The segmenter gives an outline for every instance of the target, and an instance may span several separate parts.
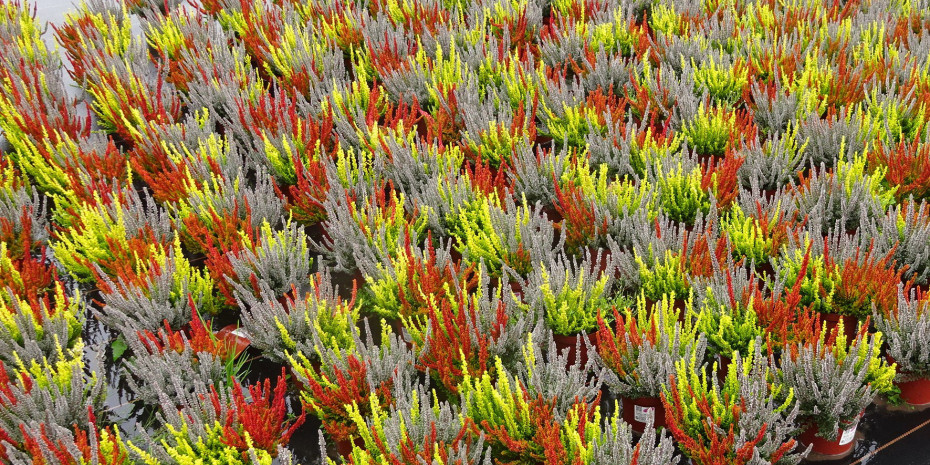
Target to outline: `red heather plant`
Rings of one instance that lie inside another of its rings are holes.
[[[914,201],[920,201],[930,197],[930,144],[923,142],[918,138],[910,142],[902,141],[890,147],[880,142],[876,142],[873,149],[867,151],[866,154],[871,173],[875,171],[876,167],[885,168],[884,179],[893,187],[897,187],[894,193],[896,199],[900,202],[913,198]]]
[[[712,192],[715,198],[718,210],[727,210],[739,196],[740,186],[738,172],[746,158],[736,156],[734,150],[729,149],[722,160],[712,160],[702,169],[702,179],[701,186],[702,190]]]
[[[5,242],[0,242],[0,280],[4,285],[0,292],[0,301],[7,301],[9,297],[8,290],[16,297],[24,300],[34,309],[39,309],[42,301],[47,300],[52,296],[56,284],[62,284],[58,277],[57,268],[47,260],[46,248],[42,246],[37,254],[30,253],[18,259],[11,259]]]
[[[222,442],[243,452],[243,459],[247,459],[247,451],[252,447],[267,451],[273,456],[277,454],[278,446],[287,444],[296,430],[305,422],[306,412],[293,419],[288,418],[286,399],[287,386],[283,367],[282,373],[276,380],[274,389],[271,388],[271,379],[266,377],[265,382],[247,386],[247,394],[238,382],[234,382],[231,387],[231,398],[221,397],[212,385],[209,400],[222,427]]]
[[[219,291],[225,298],[227,304],[234,306],[236,302],[232,286],[226,281],[225,276],[235,276],[236,274],[230,259],[230,253],[239,252],[245,248],[246,243],[257,244],[258,231],[253,228],[251,210],[247,203],[242,210],[246,213],[240,217],[240,208],[237,201],[231,212],[223,212],[209,211],[211,221],[207,222],[199,215],[192,213],[182,220],[185,231],[184,235],[189,238],[188,244],[195,244],[195,250],[203,251],[206,257],[205,264]]]
[[[567,252],[574,254],[580,253],[584,248],[597,242],[599,238],[605,236],[608,230],[607,217],[598,224],[593,203],[587,201],[582,188],[570,183],[561,188],[555,179],[556,200],[555,207],[558,213],[563,217],[562,228],[562,233],[565,237],[565,247]]]
[[[292,368],[303,387],[300,394],[302,404],[319,418],[326,433],[337,442],[347,440],[357,432],[357,426],[353,421],[347,409],[354,404],[363,407],[369,407],[373,397],[383,409],[393,402],[392,388],[394,380],[386,379],[373,386],[369,384],[368,377],[369,365],[354,354],[350,354],[345,357],[345,367],[331,365],[325,368],[312,366],[305,358],[299,363],[292,359]],[[372,413],[367,408],[363,408],[362,415],[368,416]]]
[[[33,211],[35,207],[23,205],[19,219],[11,218],[7,218],[0,216],[0,241],[6,245],[6,256],[11,260],[22,260],[30,253],[36,250],[42,246],[42,241],[34,240],[34,218]],[[6,193],[0,190],[0,202],[4,200]],[[0,183],[2,183],[2,178],[0,178]],[[2,189],[2,184],[0,184],[0,189]]]
[[[431,110],[422,114],[422,121],[425,128],[424,140],[438,143],[442,145],[456,144],[463,139],[462,135],[465,125],[455,92],[456,84],[439,84],[436,92],[439,100],[438,104]]]
[[[874,244],[868,250],[856,249],[855,255],[844,260],[839,266],[839,282],[833,295],[833,303],[839,313],[856,316],[860,320],[872,314],[873,310],[887,316],[897,308],[899,283],[903,283],[903,292],[907,295],[913,283],[913,278],[905,281],[904,277],[907,267],[895,267],[895,263],[892,259],[895,253],[894,248],[883,256],[876,256]]]
[[[488,196],[493,196],[497,197],[499,202],[503,203],[505,198],[512,197],[514,189],[513,179],[508,174],[508,165],[502,164],[496,169],[491,167],[489,162],[479,161],[470,166],[466,164],[463,168],[464,174],[469,180],[474,190]]]
[[[419,353],[419,368],[429,370],[451,394],[458,393],[459,384],[467,372],[479,377],[489,369],[488,363],[492,354],[488,350],[501,335],[510,321],[504,300],[495,299],[490,308],[483,308],[480,293],[488,291],[482,290],[477,294],[460,289],[458,292],[430,305],[428,325],[423,335],[414,335]],[[418,345],[422,339],[422,346]]]
[[[236,348],[234,343],[217,339],[213,333],[207,326],[197,311],[192,296],[188,300],[191,310],[191,318],[188,331],[180,330],[176,331],[171,329],[167,320],[164,324],[164,329],[155,334],[148,330],[139,331],[137,334],[144,347],[148,350],[150,354],[155,354],[170,350],[181,353],[188,347],[195,353],[209,353],[224,361],[228,361],[236,357]]]
[[[43,423],[36,428],[20,425],[23,441],[19,448],[31,456],[33,465],[82,465],[86,464],[105,465],[129,465],[136,462],[130,460],[129,452],[117,429],[111,427],[99,428],[94,414],[89,407],[90,421],[86,428],[72,425],[73,435],[63,436],[50,432],[56,430]],[[7,459],[0,450],[0,459]],[[1,432],[0,439],[4,439]]]

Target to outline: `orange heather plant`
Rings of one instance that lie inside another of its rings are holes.
[[[189,324],[189,329],[176,331],[171,329],[168,322],[164,323],[165,327],[156,334],[148,330],[139,331],[137,334],[144,347],[152,354],[160,353],[169,350],[181,353],[188,347],[195,353],[210,353],[222,360],[230,360],[238,355],[234,344],[228,341],[218,339],[207,326],[197,311],[193,298],[189,297],[188,301],[191,308],[191,320]]]
[[[438,301],[430,302],[427,327],[410,329],[416,348],[419,353],[418,367],[429,371],[452,394],[458,393],[458,386],[466,372],[479,377],[489,369],[488,363],[492,355],[490,351],[493,344],[504,332],[509,320],[507,307],[504,301],[498,299],[490,300],[481,297],[480,293],[486,293],[487,289],[474,293],[462,289]]]
[[[126,445],[121,438],[118,428],[108,426],[104,428],[98,427],[96,418],[89,406],[88,411],[90,421],[86,428],[72,425],[73,435],[64,434],[44,423],[35,427],[19,426],[24,439],[19,448],[28,454],[36,465],[56,464],[67,465],[79,465],[91,463],[101,465],[132,465]],[[1,451],[0,459],[8,459]],[[4,439],[1,431],[0,439]]]
[[[231,399],[219,395],[215,387],[211,385],[211,392],[208,400],[212,407],[222,426],[222,442],[243,452],[243,460],[247,457],[245,451],[252,447],[266,451],[275,456],[280,445],[286,445],[294,433],[306,420],[306,412],[302,412],[295,418],[289,419],[286,401],[287,386],[283,367],[282,374],[278,377],[272,391],[270,378],[266,378],[263,382],[247,386],[247,395],[244,391],[241,384],[234,382],[231,387]]]

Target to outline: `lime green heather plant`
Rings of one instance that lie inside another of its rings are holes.
[[[552,224],[541,212],[539,208],[531,208],[524,199],[522,204],[517,204],[508,198],[502,205],[496,196],[479,195],[474,201],[459,209],[458,220],[452,223],[457,227],[449,232],[456,241],[457,250],[461,252],[467,263],[475,265],[482,261],[491,277],[499,277],[504,265],[523,277],[531,272],[534,256],[556,250],[558,234]]]
[[[108,276],[114,277],[120,274],[121,269],[135,269],[143,262],[148,261],[153,244],[166,247],[170,240],[170,221],[156,209],[146,208],[141,198],[133,192],[121,191],[117,195],[127,197],[113,200],[106,205],[98,192],[94,193],[96,204],[82,203],[72,215],[75,219],[73,227],[61,230],[51,244],[55,256],[74,278],[82,282],[88,282],[94,279],[97,265]]]
[[[564,186],[570,183],[577,187],[585,198],[594,202],[596,211],[602,209],[611,215],[621,217],[628,216],[634,212],[643,209],[649,212],[650,219],[654,219],[657,214],[656,208],[659,204],[654,193],[652,184],[647,179],[636,179],[630,176],[621,177],[617,175],[611,176],[609,172],[609,168],[605,163],[594,168],[587,154],[583,152],[569,164],[568,168],[561,174],[560,183]]]
[[[544,463],[556,465],[582,464],[586,465],[603,464],[661,464],[678,463],[667,436],[656,442],[655,430],[647,428],[642,439],[635,446],[628,428],[619,418],[619,407],[613,416],[603,423],[599,407],[595,404],[577,400],[566,409],[554,409],[554,402],[541,396],[531,394],[519,380],[508,373],[498,357],[496,361],[496,379],[488,372],[476,378],[466,373],[461,386],[462,424],[474,437],[483,437],[496,460],[518,463]]]
[[[526,308],[540,312],[548,325],[556,335],[571,335],[593,332],[597,327],[599,317],[612,318],[614,308],[624,309],[632,300],[616,292],[615,279],[609,263],[606,271],[600,272],[595,265],[592,271],[592,264],[568,258],[561,253],[537,264],[524,287],[524,298]]]
[[[744,90],[748,84],[748,67],[736,62],[728,67],[720,66],[713,58],[697,65],[692,57],[691,65],[695,68],[694,76],[696,91],[707,91],[716,103],[723,105],[733,105],[741,98]]]
[[[574,147],[584,147],[586,143],[586,136],[590,133],[602,133],[606,131],[607,125],[604,114],[600,113],[598,109],[586,103],[582,103],[577,106],[570,106],[564,104],[560,111],[551,109],[543,104],[542,113],[544,117],[544,127],[539,134],[551,137],[556,144],[560,146],[564,144]]]
[[[732,299],[721,302],[709,290],[705,300],[697,314],[695,323],[699,330],[707,339],[709,352],[722,357],[732,358],[736,354],[742,354],[746,356],[751,343],[765,332],[753,307],[753,301],[750,297],[748,304]]]
[[[734,259],[745,259],[746,264],[753,263],[757,265],[770,263],[777,254],[782,238],[775,237],[774,231],[766,231],[766,229],[774,229],[769,221],[763,222],[752,216],[747,216],[738,205],[734,205],[721,220],[720,224],[721,232],[728,238]],[[772,216],[779,218],[778,207]]]
[[[697,166],[686,173],[680,162],[675,170],[665,173],[660,169],[655,182],[659,193],[659,204],[662,210],[671,220],[689,225],[693,225],[698,213],[707,214],[710,209],[710,197],[707,191],[702,188],[702,175],[700,170]]]
[[[541,289],[544,298],[545,320],[554,333],[560,335],[571,335],[591,332],[596,329],[598,317],[603,313],[609,320],[611,308],[625,308],[633,299],[620,295],[609,297],[608,285],[610,281],[608,274],[602,275],[592,283],[587,282],[595,278],[582,271],[573,281],[568,271],[561,277],[556,276],[554,284],[544,267],[542,273],[543,283]]]
[[[737,128],[737,114],[720,107],[706,108],[702,102],[693,120],[685,124],[682,130],[690,147],[700,155],[720,157],[724,155],[730,140]]]
[[[651,243],[646,254],[642,255],[636,252],[634,259],[639,268],[639,279],[641,291],[645,298],[654,301],[666,298],[674,300],[686,298],[692,290],[685,260],[681,255],[666,249],[664,257],[655,257],[653,251]]]
[[[397,464],[412,465],[420,460],[436,459],[440,463],[453,463],[491,465],[491,459],[481,437],[475,438],[463,433],[467,431],[460,419],[460,410],[457,405],[439,400],[434,391],[428,391],[426,386],[418,386],[411,392],[400,395],[389,409],[381,406],[376,397],[369,396],[367,409],[354,404],[348,411],[358,430],[358,436],[363,444],[353,446],[350,460],[356,464],[373,465],[387,461]],[[363,409],[372,412],[367,418],[361,413]],[[329,460],[329,465],[336,465],[341,462]]]
[[[215,425],[207,428],[205,435],[197,436],[196,441],[191,438],[188,424],[184,424],[179,427],[170,424],[166,426],[169,437],[161,441],[161,446],[167,458],[180,464],[185,463],[194,463],[206,465],[273,465],[273,456],[267,451],[255,448],[252,439],[247,433],[243,433],[247,452],[241,452],[238,448],[228,444],[225,437],[223,425],[217,421]],[[137,448],[133,448],[145,459],[146,463],[154,465],[162,462],[153,455]]]
[[[11,344],[15,346],[34,346],[47,354],[53,353],[61,343],[66,348],[72,346],[79,341],[84,320],[86,307],[83,302],[81,293],[76,290],[71,294],[66,293],[62,282],[55,282],[54,292],[49,294],[48,299],[40,299],[33,305],[12,294],[7,287],[2,290],[5,295],[0,300],[0,333],[3,337],[0,346]],[[20,358],[30,354],[31,350],[25,350],[21,352],[5,352],[0,356],[0,360],[10,357]]]

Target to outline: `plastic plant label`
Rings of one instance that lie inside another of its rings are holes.
[[[231,335],[242,338],[247,339],[251,339],[249,334],[245,329],[240,327],[230,332]]]
[[[654,421],[655,413],[655,407],[649,407],[637,405],[634,405],[634,417],[635,421],[643,423],[648,423]]]
[[[839,441],[839,445],[846,445],[852,442],[854,439],[857,428],[857,425],[853,425],[852,427],[843,431]]]

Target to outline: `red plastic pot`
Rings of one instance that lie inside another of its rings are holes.
[[[622,413],[622,419],[630,425],[633,432],[641,435],[645,430],[648,421],[651,419],[654,428],[665,427],[667,426],[664,406],[660,398],[651,397],[632,399],[621,397]]]
[[[217,340],[221,341],[229,348],[234,350],[235,356],[240,355],[250,344],[250,339],[248,333],[243,329],[231,324],[224,327],[215,333]]]
[[[848,342],[856,338],[859,322],[855,317],[847,315],[842,315],[834,313],[825,313],[821,315],[821,320],[826,323],[826,327],[827,331],[831,331],[838,326],[839,321],[843,320],[843,329]]]
[[[603,249],[592,247],[587,248],[587,257],[591,257],[591,267],[589,270],[596,278],[606,271],[611,261],[611,251],[607,249]]]
[[[350,456],[353,450],[353,445],[358,447],[364,449],[364,441],[358,437],[353,440],[348,439],[336,441],[336,447],[339,455],[346,458]]]
[[[803,432],[797,439],[803,444],[812,446],[811,452],[822,456],[826,459],[835,459],[845,457],[851,453],[856,443],[856,431],[859,422],[857,418],[852,424],[838,429],[836,440],[830,441],[816,435],[819,431],[816,425],[812,426]]]
[[[567,354],[567,366],[574,366],[576,359],[576,343],[578,343],[578,334],[574,335],[553,335],[558,353],[563,354]],[[588,349],[584,341],[580,341],[580,347],[578,351],[578,360],[583,367],[588,362]],[[596,349],[598,343],[597,332],[593,332],[586,334],[592,346]]]
[[[901,392],[901,399],[912,406],[921,407],[930,405],[930,379],[922,378],[913,381],[905,382],[894,382]]]
[[[716,356],[717,362],[717,374],[718,378],[722,380],[726,378],[729,366],[732,362],[732,357],[718,355]]]

